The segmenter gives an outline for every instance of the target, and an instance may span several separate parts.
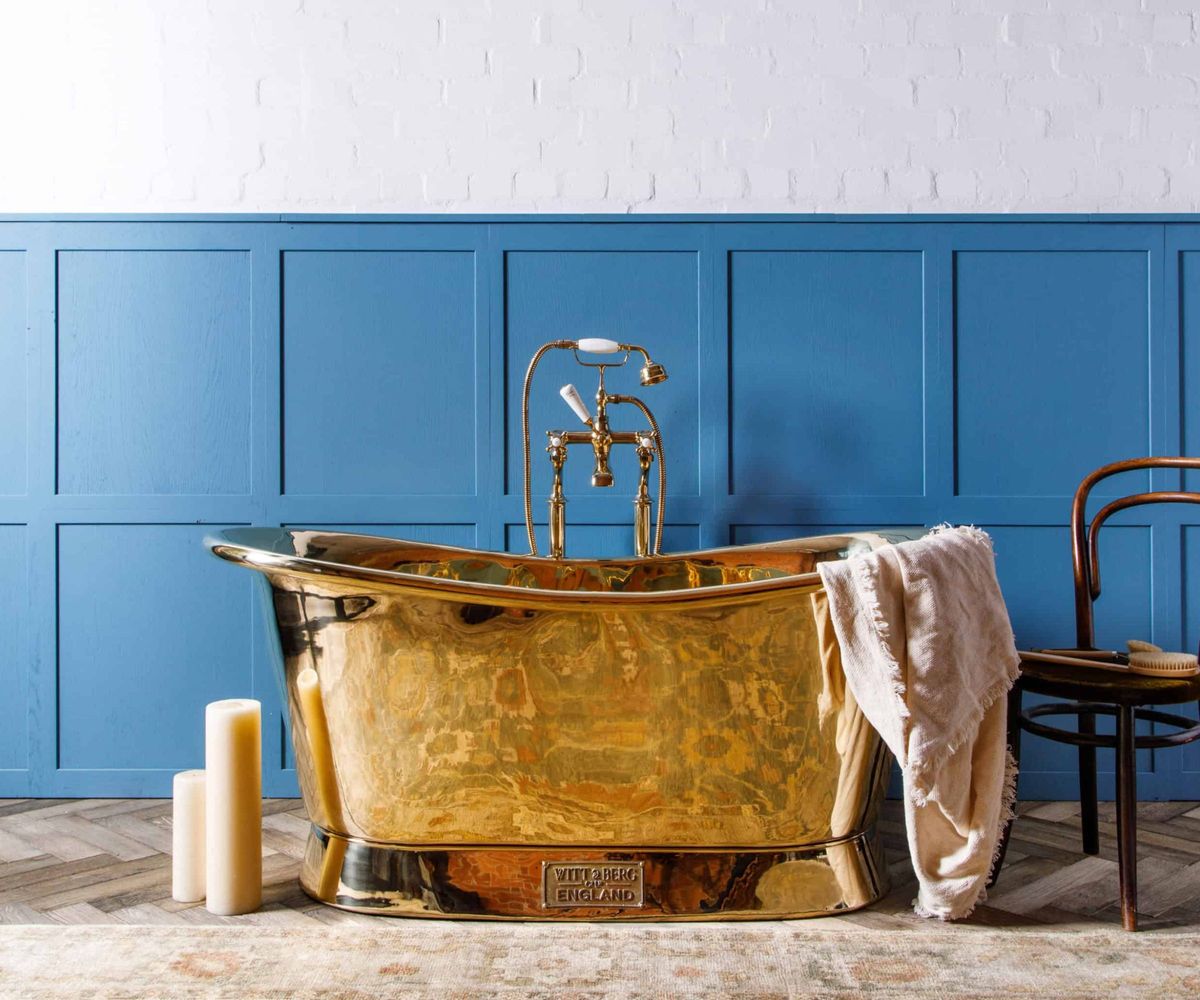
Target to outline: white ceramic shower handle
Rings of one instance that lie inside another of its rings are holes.
[[[577,348],[579,350],[591,353],[604,354],[616,353],[620,351],[620,345],[616,341],[600,338],[585,338],[577,340]]]
[[[584,424],[591,424],[591,416],[581,396],[573,384],[567,384],[560,389],[560,395]]]

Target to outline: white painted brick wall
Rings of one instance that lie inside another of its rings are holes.
[[[1200,202],[1200,9],[1183,0],[409,0],[0,0],[0,211],[635,211],[939,212],[944,211],[1198,211]]]

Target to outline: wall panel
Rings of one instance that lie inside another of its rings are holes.
[[[1083,474],[1117,454],[1129,456],[1147,453],[1150,447],[1149,265],[1146,253],[1111,251],[1005,251],[960,251],[955,258],[956,436],[958,493],[973,496],[1057,496],[1070,494]],[[1113,484],[1100,485],[1096,495],[1112,492]]]
[[[6,623],[0,631],[0,676],[3,680],[3,695],[0,699],[0,771],[24,772],[28,767],[29,751],[28,733],[30,638],[27,619],[29,610],[27,595],[28,554],[25,525],[0,525],[0,612],[0,622]]]
[[[251,696],[251,575],[231,572],[202,550],[202,539],[210,529],[197,525],[133,524],[69,524],[59,528],[58,766],[65,770],[170,771],[201,765],[203,746],[203,705],[214,699]]]
[[[473,494],[476,488],[475,391],[476,378],[474,261],[472,253],[448,251],[287,251],[283,259],[283,460],[285,492],[296,494]]]
[[[453,218],[441,219],[0,220],[0,576],[0,616],[15,622],[0,647],[7,696],[0,708],[0,794],[76,795],[166,794],[172,769],[199,765],[202,704],[213,698],[248,694],[263,699],[267,791],[295,792],[253,575],[208,557],[199,542],[216,525],[239,523],[314,525],[523,552],[519,392],[530,354],[543,341],[594,335],[643,344],[671,371],[667,384],[641,389],[632,366],[610,373],[610,388],[643,396],[665,430],[670,477],[666,548],[676,550],[868,527],[967,522],[988,526],[1020,642],[1058,644],[1072,641],[1068,497],[1081,473],[1106,460],[1200,445],[1200,229],[1195,220],[710,218]],[[1105,594],[1097,610],[1102,642],[1147,636],[1165,645],[1195,647],[1200,550],[1194,512],[1162,506],[1118,520],[1101,541]],[[575,450],[568,462],[568,550],[578,556],[628,553],[635,463],[618,451],[614,490],[590,489],[590,458]],[[595,376],[556,351],[537,373],[531,419],[535,516],[545,549],[546,429],[577,426],[556,390],[570,381],[590,400]],[[1030,739],[1021,792],[1030,797],[1074,794],[1072,752]],[[1200,765],[1200,753],[1144,755],[1140,785],[1146,798],[1185,794]],[[640,427],[640,415],[616,409],[615,427]],[[1145,476],[1109,488],[1142,488]]]
[[[250,276],[248,254],[223,251],[71,250],[58,254],[58,491],[64,494],[152,495],[245,494],[250,490]]]
[[[921,494],[924,488],[923,365],[923,265],[921,253],[892,251],[736,251],[729,256],[730,332],[730,492],[739,496],[760,494],[892,496]]]
[[[27,335],[26,261],[24,252],[0,250],[0,495],[19,495],[25,492],[27,484]]]
[[[697,418],[699,388],[698,263],[695,252],[629,249],[590,252],[578,250],[509,250],[505,264],[505,339],[507,420],[507,483],[510,494],[522,490],[520,423],[521,388],[530,357],[543,342],[565,338],[599,337],[647,347],[670,374],[667,382],[642,390],[637,379],[642,360],[635,352],[623,368],[608,371],[608,391],[641,396],[662,426],[673,429],[666,443],[673,496],[698,494],[700,441]],[[540,361],[530,408],[531,447],[544,467],[545,430],[580,428],[578,419],[559,397],[556,389],[569,382],[576,385],[593,414],[596,374],[578,367],[570,353],[554,350]],[[584,453],[573,449],[564,468],[564,489],[568,496],[590,492],[591,464]],[[637,464],[627,449],[613,452],[614,496],[633,497],[637,485]],[[613,426],[644,428],[647,421],[629,407],[612,409]]]
[[[1182,364],[1181,391],[1182,431],[1184,452],[1192,454],[1200,452],[1200,232],[1190,230],[1180,235],[1188,249],[1179,250],[1174,256],[1171,276],[1178,282],[1176,319],[1179,325]],[[1184,480],[1188,489],[1200,489],[1200,472],[1185,472]]]

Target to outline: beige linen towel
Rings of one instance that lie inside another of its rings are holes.
[[[1017,770],[1006,745],[1006,694],[1017,676],[1019,661],[1009,620],[997,580],[990,538],[977,528],[942,526],[923,538],[819,565],[849,687],[866,716],[895,755],[903,773],[908,842],[920,888],[914,907],[919,915],[952,920],[968,915],[985,895],[986,882],[1003,827],[1011,815]]]

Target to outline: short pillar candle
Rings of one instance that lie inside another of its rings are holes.
[[[173,778],[172,859],[172,899],[181,902],[198,902],[205,898],[206,855],[205,810],[206,789],[205,772],[201,770],[191,770],[178,773]]]
[[[257,700],[231,699],[210,703],[206,710],[206,907],[213,914],[230,915],[252,912],[261,905],[262,883],[261,837],[261,706]]]

